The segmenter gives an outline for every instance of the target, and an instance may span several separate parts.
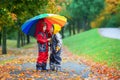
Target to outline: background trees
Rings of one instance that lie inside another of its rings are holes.
[[[1,1],[0,2],[0,18],[1,16],[0,21],[0,30],[3,32],[0,32],[0,40],[1,42],[1,38],[3,42],[2,41],[3,46],[2,44],[2,50],[3,52],[1,53],[5,54],[7,53],[6,50],[7,52],[6,47],[6,38],[13,39],[17,39],[17,47],[20,48],[18,47],[22,46],[26,44],[26,40],[25,42],[26,39],[28,44],[30,42],[30,38],[29,36],[22,33],[20,27],[21,29],[21,25],[28,19],[32,17],[42,13],[49,12],[49,10],[53,11],[51,13],[54,11],[56,4],[55,6],[55,2],[54,5],[52,4],[53,2],[52,0],[18,0],[20,1],[14,0],[11,1],[7,0],[3,0]],[[8,37],[6,37],[7,33],[9,34]],[[50,7],[55,7],[53,8]],[[2,35],[2,38],[1,37]]]
[[[1,8],[0,11],[0,17],[1,15],[0,22],[0,31],[1,29],[0,36],[0,44],[1,42],[2,41],[2,53],[5,54],[7,53],[6,46],[6,39],[7,35],[6,37],[7,31],[7,29],[10,29],[10,25],[11,27],[13,22],[11,18],[11,13],[6,9],[5,8]],[[1,40],[1,39],[2,39],[2,40]]]
[[[119,20],[120,8],[120,0],[95,0],[91,1],[85,0],[65,0],[67,1],[61,4],[64,4],[65,6],[64,12],[62,9],[60,13],[67,17],[68,19],[68,24],[66,30],[69,30],[69,35],[75,34],[80,32],[88,30],[92,28],[105,27],[119,27],[119,22],[120,24]],[[62,8],[63,10],[63,5]]]
[[[86,0],[66,0],[65,4],[64,2],[65,7],[65,11],[63,11],[62,9],[61,14],[65,15],[68,19],[68,26],[67,30],[69,30],[69,34],[71,34],[69,35],[79,33],[81,31],[85,31],[91,29],[91,25],[90,24],[92,20],[94,20],[104,7],[104,0],[94,0],[90,1]]]
[[[120,10],[120,0],[105,0],[105,7],[101,12],[98,16],[97,14],[97,18],[96,18],[91,22],[91,26],[92,28],[101,27],[119,27],[120,25],[119,24],[120,22],[118,21]]]
[[[4,0],[0,1],[0,47],[2,44],[2,46],[3,53],[7,53],[6,50],[6,39],[13,39],[17,41],[17,46],[18,48],[25,45],[30,43],[30,36],[26,35],[21,32],[21,25],[28,19],[39,14],[46,13],[53,13],[62,15],[66,17],[68,21],[68,22],[62,30],[61,32],[63,37],[70,35],[70,36],[78,33],[84,31],[88,30],[92,28],[101,27],[120,27],[120,21],[119,23],[120,15],[119,17],[120,11],[120,0],[94,0],[90,1],[86,0],[18,0],[20,1],[14,0],[11,1],[7,0]]]

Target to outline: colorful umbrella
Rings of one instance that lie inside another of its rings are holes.
[[[62,16],[55,14],[41,14],[39,15],[34,17],[26,21],[22,26],[22,31],[26,34],[31,36],[35,36],[39,30],[39,27],[41,27],[41,22],[44,21],[47,25],[48,28],[50,28],[52,24],[57,24],[61,26],[62,27],[66,24],[67,20],[64,16]]]

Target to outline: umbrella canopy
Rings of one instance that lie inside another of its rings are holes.
[[[26,34],[31,36],[35,36],[38,32],[41,26],[44,26],[40,23],[45,22],[47,25],[47,31],[49,31],[49,30],[52,25],[53,24],[57,24],[61,26],[62,27],[66,24],[67,20],[64,16],[62,16],[55,14],[41,14],[39,15],[34,17],[26,21],[22,26],[22,31]]]

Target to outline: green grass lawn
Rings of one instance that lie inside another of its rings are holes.
[[[17,46],[17,40],[11,40],[7,39],[7,48],[16,48]],[[33,38],[30,39],[30,44],[28,44],[20,48],[29,48],[34,46],[36,42],[37,41]]]
[[[94,29],[87,31],[73,36],[66,38],[63,40],[64,45],[66,45],[69,49],[69,50],[75,54],[80,55],[86,55],[93,59],[94,61],[101,62],[108,62],[106,63],[110,66],[114,65],[115,66],[119,69],[120,69],[120,40],[108,38],[103,37],[100,35],[98,33],[97,29]]]

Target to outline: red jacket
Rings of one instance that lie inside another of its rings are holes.
[[[44,52],[48,51],[48,42],[46,34],[43,30],[44,22],[43,24],[44,20],[39,20],[37,24],[36,25],[36,30],[35,35],[38,43],[39,51],[40,52]]]
[[[43,44],[48,42],[46,35],[44,32],[40,32],[37,36],[36,38],[38,43],[39,43]]]

